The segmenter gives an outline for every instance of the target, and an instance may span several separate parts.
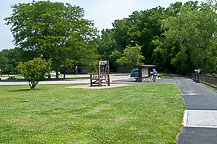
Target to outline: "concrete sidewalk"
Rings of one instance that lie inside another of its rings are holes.
[[[178,84],[186,105],[186,109],[185,112],[183,125],[184,125],[182,132],[179,136],[178,143],[181,144],[217,144],[217,93],[216,91],[201,83],[195,83],[190,79],[185,78],[174,75],[173,75],[175,80]]]

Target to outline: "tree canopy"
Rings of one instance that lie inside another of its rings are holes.
[[[60,68],[65,71],[70,68],[79,63],[89,65],[94,63],[97,59],[109,60],[113,71],[123,63],[126,51],[138,45],[141,49],[141,62],[147,64],[156,64],[161,71],[170,71],[180,73],[192,72],[195,69],[200,69],[205,73],[217,73],[217,7],[216,0],[209,0],[206,2],[191,1],[184,3],[180,2],[172,3],[168,8],[158,7],[150,9],[133,12],[129,17],[113,21],[112,29],[105,29],[101,31],[101,35],[97,37],[97,31],[94,27],[93,22],[83,18],[84,12],[82,8],[58,2],[42,1],[23,4],[19,4],[12,6],[13,10],[11,17],[6,18],[7,23],[12,25],[11,30],[14,36],[14,41],[17,47],[18,52],[22,57],[25,62],[38,56],[47,60],[51,58],[53,62],[51,67],[58,72]]]
[[[213,72],[217,73],[217,48],[216,44],[217,38],[217,15],[216,11],[217,7],[216,1],[212,0],[206,2],[190,1],[185,3],[179,2],[173,3],[167,8],[159,7],[141,11],[135,11],[127,18],[114,21],[112,29],[107,29],[102,31],[102,35],[98,39],[98,44],[97,48],[104,59],[109,59],[113,65],[116,64],[112,61],[117,61],[118,52],[122,55],[127,48],[135,45],[136,44],[140,45],[142,54],[146,58],[141,61],[147,64],[155,64],[162,70],[171,71],[181,73],[191,72],[195,69],[201,69],[204,73],[209,72]]]
[[[3,73],[7,73],[8,74],[12,73],[15,74],[17,72],[16,67],[19,63],[20,60],[18,59],[20,59],[16,48],[14,49],[5,49],[0,52],[5,58],[7,58],[7,61],[3,60],[0,60],[1,62],[5,62],[3,61],[7,62],[5,63],[5,67],[3,71]]]
[[[13,12],[11,16],[5,19],[8,25],[12,25],[11,30],[14,37],[14,42],[16,46],[17,46],[25,61],[32,59],[35,57],[39,57],[43,58],[47,60],[52,58],[52,66],[57,72],[61,67],[67,67],[69,60],[71,65],[82,62],[86,63],[90,63],[94,61],[96,56],[95,51],[96,49],[89,44],[94,38],[97,32],[94,26],[92,21],[83,18],[84,16],[84,10],[77,6],[73,6],[67,3],[66,4],[59,2],[42,1],[34,2],[30,3],[20,3],[12,6]]]
[[[216,62],[217,48],[215,44],[216,39],[217,25],[217,15],[213,7],[212,3],[203,3],[199,6],[197,2],[193,3],[189,2],[182,6],[179,13],[175,16],[171,16],[166,19],[162,20],[162,27],[165,31],[159,39],[164,40],[157,44],[158,48],[154,51],[159,53],[160,60],[161,59],[169,54],[164,53],[170,51],[170,61],[169,59],[170,64],[176,67],[177,72],[183,73],[192,71],[197,68],[201,68],[203,72],[206,72],[206,69],[213,71],[209,68],[210,64],[207,63],[211,60],[214,65]]]
[[[123,55],[119,60],[118,58],[116,62],[121,65],[128,66],[126,67],[133,68],[131,67],[138,65],[142,65],[142,63],[143,65],[142,60],[144,60],[144,56],[141,55],[141,46],[138,45],[130,47],[129,46],[124,50]]]
[[[1,69],[0,73],[4,72],[8,70],[8,58],[3,54],[5,53],[0,52],[0,69]]]

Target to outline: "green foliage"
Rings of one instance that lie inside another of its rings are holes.
[[[6,69],[4,69],[4,73],[11,74],[11,73],[14,74],[17,72],[16,67],[19,63],[20,60],[18,59],[20,59],[19,56],[17,49],[16,48],[14,49],[6,49],[2,50],[2,54],[8,59],[6,66]]]
[[[164,13],[164,8],[160,7],[159,7],[151,9],[142,11],[136,11],[131,15],[127,18],[122,19],[114,21],[112,29],[107,29],[102,31],[102,36],[98,39],[98,43],[97,47],[99,51],[99,54],[102,55],[102,59],[109,59],[113,69],[118,66],[116,63],[116,59],[111,59],[109,58],[113,57],[113,52],[117,53],[117,51],[122,54],[123,54],[127,46],[135,46],[135,44],[141,45],[141,49],[142,55],[146,58],[141,61],[152,65],[154,61],[152,56],[153,52],[153,50],[155,47],[153,40],[162,33],[160,29],[161,25],[161,21],[160,20],[165,18],[166,17]]]
[[[99,55],[103,56],[101,58],[104,60],[108,60],[110,55],[112,54],[112,52],[116,50],[118,46],[115,39],[114,38],[114,31],[111,29],[105,29],[107,30],[102,30],[102,35],[96,39],[96,46],[98,50]]]
[[[210,58],[207,62],[206,69],[209,70],[209,73],[213,73],[217,74],[217,56],[215,57]]]
[[[200,68],[206,73],[206,69],[207,61],[211,59],[216,56],[216,50],[217,52],[216,46],[213,46],[212,40],[216,38],[217,19],[217,15],[209,3],[203,3],[199,6],[192,6],[192,3],[188,3],[181,7],[180,13],[175,16],[170,17],[167,19],[163,20],[163,29],[167,30],[162,34],[166,37],[166,41],[175,41],[178,45],[178,50],[174,50],[170,51],[175,53],[171,58],[171,64],[175,66],[178,72],[182,72],[183,73],[187,71],[192,71],[193,69]]]
[[[113,51],[109,57],[109,61],[110,61],[112,66],[114,67],[118,66],[117,62],[116,61],[121,58],[122,54],[118,51],[116,50],[114,51]]]
[[[156,64],[161,70],[170,71],[181,73],[192,72],[192,70],[200,68],[205,72],[211,72],[216,71],[216,61],[217,49],[216,44],[217,38],[216,34],[217,26],[216,1],[212,0],[209,0],[204,3],[200,3],[197,1],[190,1],[185,3],[179,2],[173,3],[167,8],[158,7],[142,11],[135,11],[127,18],[114,21],[112,29],[103,30],[100,38],[97,39],[98,43],[97,47],[101,56],[105,59],[108,59],[113,56],[113,51],[123,53],[127,46],[133,46],[136,44],[140,45],[142,54],[146,58],[142,62],[149,64]],[[109,61],[116,67],[114,58]],[[127,60],[122,58],[122,62]]]
[[[134,13],[127,18],[126,18],[114,21],[112,29],[107,29],[102,31],[102,35],[98,38],[98,42],[97,47],[100,55],[102,55],[102,59],[109,59],[114,51],[117,51],[123,54],[124,50],[127,46],[135,46],[135,44],[141,45],[141,49],[142,55],[146,58],[143,62],[152,64],[153,60],[152,54],[155,47],[152,41],[154,40],[156,36],[158,36],[162,33],[160,30],[161,25],[160,20],[164,18],[165,17],[164,12],[164,8],[158,7],[159,8],[155,8],[143,11],[137,12],[139,11],[132,12]],[[115,62],[116,64],[115,59],[111,59],[110,61],[112,65],[112,66],[116,67]]]
[[[47,60],[52,58],[52,68],[57,71],[60,69],[65,72],[73,71],[74,67],[78,64],[92,66],[97,59],[109,60],[111,65],[111,69],[114,70],[118,67],[117,62],[126,64],[128,59],[120,57],[128,46],[135,46],[135,44],[141,45],[141,55],[146,58],[140,61],[147,64],[156,64],[161,70],[170,71],[181,73],[192,72],[193,69],[202,69],[204,73],[207,71],[212,73],[216,73],[217,37],[217,13],[216,0],[207,0],[209,1],[200,3],[196,1],[190,1],[185,3],[179,2],[172,4],[167,8],[159,7],[141,11],[135,11],[127,18],[120,19],[113,22],[113,28],[103,30],[101,36],[95,37],[97,32],[93,25],[92,21],[87,20],[83,18],[85,12],[79,7],[57,2],[43,1],[14,5],[11,17],[5,19],[7,23],[12,25],[11,30],[14,36],[14,40],[20,53],[25,60],[29,60],[35,57],[41,57]],[[10,66],[4,67],[9,70]],[[132,65],[131,61],[128,65]]]
[[[18,71],[20,72],[29,83],[29,85],[31,89],[35,89],[36,85],[40,82],[39,81],[44,79],[44,76],[46,72],[50,72],[51,68],[51,61],[46,62],[46,60],[42,60],[41,58],[34,58],[34,59],[27,62],[21,63],[17,66]]]
[[[8,70],[8,59],[4,54],[3,52],[0,52],[0,66],[1,72],[0,73],[1,73]]]
[[[144,56],[142,56],[141,51],[141,46],[137,45],[133,47],[127,46],[123,53],[122,57],[116,61],[119,65],[123,65],[128,67],[131,68],[137,65],[139,65],[143,64],[142,61],[143,59],[144,61]]]
[[[44,59],[48,60],[52,58],[52,68],[58,71],[62,65],[67,68],[69,60],[74,62],[71,64],[75,64],[83,62],[93,63],[95,56],[95,49],[90,43],[93,39],[97,32],[93,25],[92,21],[83,18],[84,16],[84,10],[77,6],[73,6],[69,4],[65,4],[60,2],[40,1],[37,2],[33,1],[32,3],[22,4],[22,3],[12,6],[13,12],[11,16],[5,19],[8,25],[12,25],[11,30],[13,34],[15,43],[24,59],[24,61],[32,59],[35,57],[40,57]],[[91,60],[85,60],[89,58]]]
[[[138,12],[134,12],[129,18],[129,20],[131,24],[129,27],[128,35],[129,35],[131,44],[133,40],[135,44],[137,44],[141,46],[142,55],[146,58],[145,59],[143,62],[147,64],[154,64],[153,57],[153,50],[155,49],[155,45],[153,44],[153,40],[157,37],[161,35],[162,32],[160,28],[161,28],[161,20],[165,18],[166,17],[164,8],[160,7],[156,7],[158,8],[154,8],[143,11]]]

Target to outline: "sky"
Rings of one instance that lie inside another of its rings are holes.
[[[85,13],[85,18],[91,20],[93,20],[96,28],[101,31],[103,29],[108,28],[112,28],[112,24],[116,19],[120,19],[125,18],[132,14],[135,11],[145,10],[161,6],[166,8],[172,3],[179,1],[184,3],[190,0],[49,0],[53,2],[59,1],[57,2],[71,3],[69,4],[74,5],[79,6],[84,9]],[[0,0],[0,50],[14,48],[13,42],[13,38],[12,34],[10,30],[10,26],[6,25],[5,26],[5,22],[3,19],[10,16],[12,11],[11,6],[12,5],[19,3],[30,3],[33,1],[31,0]],[[34,0],[37,1],[41,1],[39,0]],[[206,0],[201,0],[204,1]]]

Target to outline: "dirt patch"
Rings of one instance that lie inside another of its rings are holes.
[[[131,86],[128,84],[112,84],[109,86],[105,85],[107,86],[92,86],[92,87],[89,85],[81,85],[66,87],[69,88],[78,88],[91,89],[100,89],[111,88],[118,87],[127,86]]]

